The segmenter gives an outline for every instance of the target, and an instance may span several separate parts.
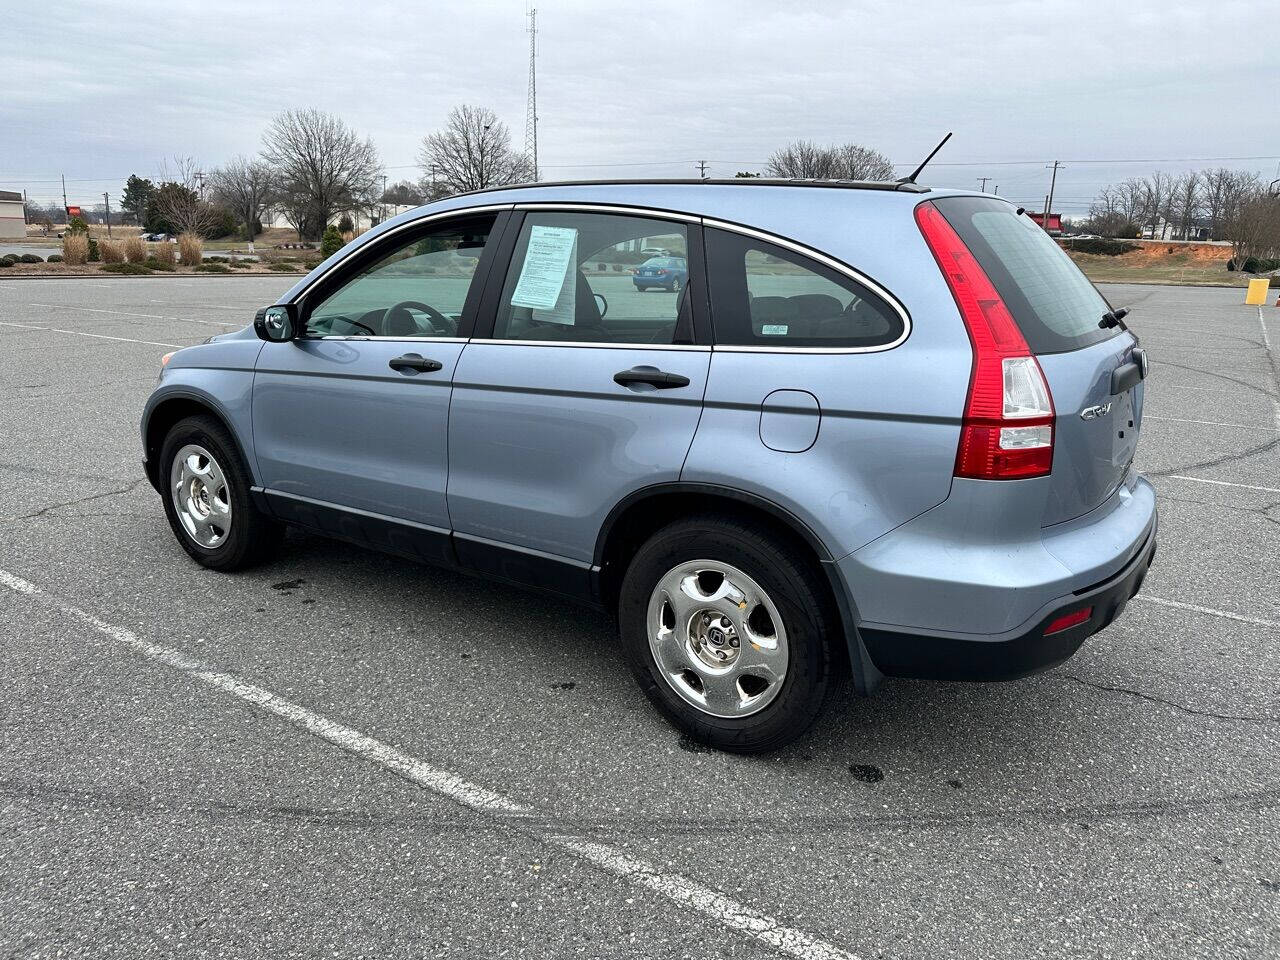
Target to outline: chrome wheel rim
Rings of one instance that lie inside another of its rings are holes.
[[[712,560],[695,560],[676,565],[659,580],[652,593],[647,612],[647,629],[651,653],[663,679],[679,697],[704,714],[724,718],[746,717],[765,709],[782,690],[789,659],[787,636],[781,617],[770,597],[751,577],[732,565]]]
[[[188,536],[197,544],[211,550],[221,545],[229,534],[232,520],[232,508],[229,488],[222,469],[213,456],[204,448],[196,444],[189,444],[182,447],[174,457],[170,473],[170,490],[177,517]]]

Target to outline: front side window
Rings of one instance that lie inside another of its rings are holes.
[[[893,343],[903,335],[904,323],[900,315],[881,298],[848,277],[809,258],[779,246],[727,231],[710,229],[706,231],[707,271],[716,344],[733,346],[780,347],[867,348]]]
[[[493,337],[506,340],[632,344],[669,344],[691,340],[690,306],[686,292],[688,280],[688,231],[684,224],[637,216],[557,212],[529,212],[525,217],[499,301]]]
[[[493,224],[492,216],[446,225],[391,246],[390,251],[368,263],[309,311],[304,328],[307,336],[455,337],[473,279]]]

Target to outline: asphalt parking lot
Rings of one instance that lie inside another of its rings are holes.
[[[1043,676],[1002,685],[891,681],[870,701],[841,696],[812,736],[779,755],[745,758],[693,748],[653,712],[624,670],[606,617],[539,597],[294,533],[274,565],[231,577],[200,569],[183,555],[139,466],[138,417],[165,351],[244,324],[294,278],[204,278],[0,281],[0,956],[687,957],[1276,957],[1280,942],[1280,309],[1244,307],[1240,289],[1107,287],[1154,360],[1138,463],[1158,487],[1161,550],[1139,600],[1070,662]]]

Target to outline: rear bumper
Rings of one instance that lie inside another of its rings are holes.
[[[1156,527],[1154,520],[1147,540],[1124,568],[1102,583],[1075,591],[1046,605],[1033,617],[1034,625],[1011,637],[986,639],[940,634],[916,634],[880,628],[864,628],[859,631],[868,654],[879,670],[887,676],[970,681],[1012,680],[1046,670],[1069,659],[1089,636],[1105,628],[1121,614],[1129,600],[1139,591],[1156,552]],[[1088,619],[1075,626],[1046,635],[1046,630],[1057,618],[1088,608],[1092,610]]]
[[[1157,518],[1154,488],[1142,477],[1132,473],[1107,501],[1090,513],[1065,523],[1041,528],[1047,478],[1015,482],[955,480],[948,500],[834,563],[856,614],[858,629],[871,661],[886,675],[965,679],[1014,678],[1047,668],[1069,657],[1091,633],[1101,629],[1116,616],[1144,575],[1155,545]],[[1092,605],[1090,620],[1045,638],[1045,627],[1059,616]]]

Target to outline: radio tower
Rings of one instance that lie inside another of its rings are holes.
[[[536,183],[539,179],[537,141],[536,70],[536,8],[530,8],[529,13],[529,23],[530,51],[527,107],[525,133],[525,151],[531,167],[532,179]]]

